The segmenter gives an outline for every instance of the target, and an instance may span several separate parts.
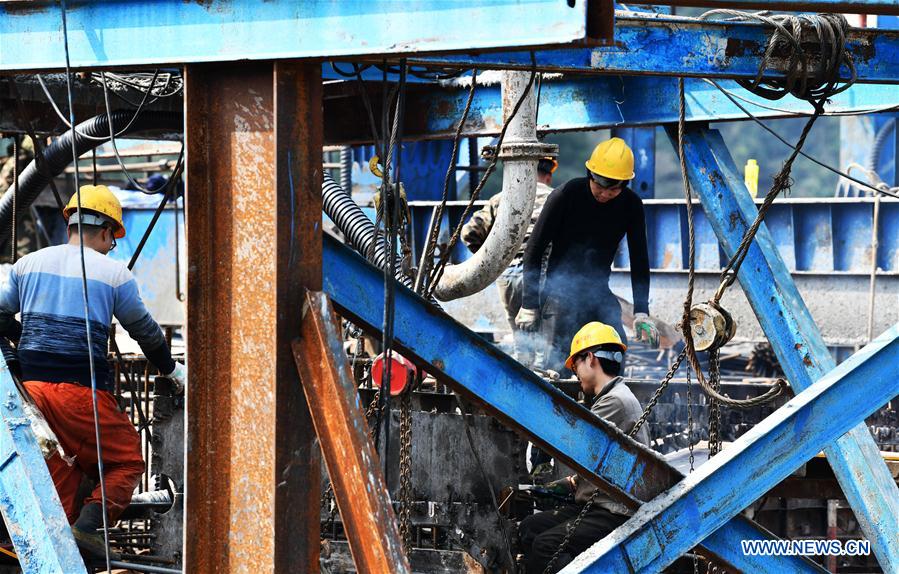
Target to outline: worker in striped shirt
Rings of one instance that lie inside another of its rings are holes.
[[[46,462],[79,546],[86,554],[102,556],[106,548],[100,531],[103,523],[102,495],[99,484],[84,501],[77,499],[77,491],[84,475],[96,482],[99,476],[90,379],[95,378],[108,518],[112,524],[128,505],[145,469],[139,437],[129,418],[121,411],[113,395],[114,384],[106,358],[112,317],[135,339],[150,362],[173,381],[177,389],[182,390],[186,379],[186,366],[173,360],[161,329],[143,304],[133,275],[124,264],[106,256],[125,235],[120,202],[106,186],[81,186],[81,215],[89,317],[86,327],[82,283],[81,245],[79,239],[77,194],[63,211],[68,221],[68,244],[45,248],[21,258],[12,268],[7,281],[0,289],[0,334],[18,342],[17,346],[23,383],[59,439],[64,452],[75,461],[70,465],[57,454]],[[91,329],[92,374],[86,329]],[[21,324],[15,319],[20,312]]]

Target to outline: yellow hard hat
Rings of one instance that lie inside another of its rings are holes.
[[[614,137],[597,145],[594,149],[589,159],[585,164],[588,170],[598,175],[611,179],[624,181],[634,179],[634,153],[622,138]]]
[[[619,346],[622,351],[626,351],[627,347],[622,341],[616,329],[610,326],[600,322],[591,322],[584,325],[576,334],[571,341],[570,354],[565,363],[565,365],[568,369],[573,370],[573,360],[576,355],[588,349],[606,344],[613,344]]]
[[[123,221],[121,204],[118,199],[106,185],[85,185],[80,187],[81,195],[81,208],[86,211],[91,211],[105,216],[115,224],[114,237],[118,239],[125,237],[126,233]],[[78,195],[74,194],[63,211],[66,220],[78,210]]]

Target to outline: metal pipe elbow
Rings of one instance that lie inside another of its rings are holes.
[[[502,82],[503,118],[508,117],[523,94],[527,94],[518,112],[509,124],[499,155],[503,162],[503,199],[500,203],[494,223],[483,245],[471,258],[460,264],[447,266],[434,292],[435,297],[443,302],[471,295],[482,290],[492,283],[507,267],[519,249],[529,226],[536,194],[537,161],[540,157],[547,155],[549,146],[539,143],[536,136],[536,99],[533,89],[528,89],[530,72],[504,72]]]

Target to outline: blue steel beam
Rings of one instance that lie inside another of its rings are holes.
[[[666,493],[641,507],[630,520],[578,557],[563,570],[563,574],[616,572],[649,573],[659,572],[782,480],[818,452],[899,393],[899,323],[798,395]],[[882,563],[885,572],[895,571],[897,563]],[[897,530],[892,530],[892,543],[896,545]],[[734,488],[734,481],[739,481],[739,488]]]
[[[614,43],[592,48],[574,47],[535,51],[534,56],[537,67],[543,71],[575,73],[671,75],[712,78],[755,79],[773,29],[756,23],[721,22],[659,16],[653,17],[637,16],[631,12],[616,12]],[[892,83],[899,81],[899,32],[870,29],[852,28],[848,34],[847,47],[852,54],[859,82],[875,82]],[[498,69],[507,68],[528,69],[532,67],[531,54],[525,50],[474,54],[411,55],[409,62],[415,64],[427,64],[461,68]],[[788,68],[788,59],[775,57],[769,60],[767,78],[783,78]],[[845,66],[841,70],[841,77],[846,80],[852,76]]]
[[[763,225],[759,230],[739,272],[740,284],[773,348],[788,380],[795,391],[803,391],[835,368],[835,364],[780,254],[767,225]],[[865,535],[870,541],[885,572],[899,572],[899,490],[863,420],[824,451]],[[691,127],[685,135],[685,151],[690,181],[727,256],[733,254],[757,214],[757,210],[718,131]],[[676,142],[677,133],[670,127],[669,136]]]
[[[715,8],[728,8],[741,10],[800,11],[828,12],[862,14],[899,14],[899,1],[895,0],[685,0],[662,0],[656,4],[678,6],[691,6]]]
[[[669,77],[620,77],[599,76],[543,81],[538,126],[548,126],[540,131],[552,132],[621,127],[648,126],[677,122],[678,117],[678,98],[677,79]],[[416,86],[407,92],[404,139],[452,139],[466,102],[467,89],[456,87]],[[325,113],[328,120],[325,126],[325,143],[367,143],[371,137],[364,105],[358,96],[355,84],[342,83],[326,87]],[[713,86],[699,79],[686,79],[687,122],[704,122],[748,119],[746,115]],[[827,106],[827,112],[881,111],[899,104],[899,91],[893,85],[855,85],[833,98]],[[477,88],[468,121],[464,128],[464,135],[491,136],[498,134],[502,125],[502,109],[499,85],[484,85]],[[788,96],[774,103],[751,94],[731,81],[722,81],[723,87],[752,102],[742,104],[760,118],[770,118],[812,113],[812,105]]]
[[[519,363],[401,285],[396,284],[394,333],[398,350],[456,391],[476,400],[505,424],[522,432],[541,446],[607,489],[610,494],[632,507],[653,498],[682,479],[682,475],[655,452],[626,437],[612,425],[592,415],[584,408],[538,377]],[[341,314],[372,333],[382,325],[384,300],[383,273],[326,234],[323,241],[323,288]],[[739,541],[745,539],[767,539],[773,536],[742,516],[732,520],[704,543],[704,547],[723,561],[743,571],[756,573],[819,572],[824,571],[812,562],[795,557],[773,558],[742,555]]]
[[[0,356],[0,394],[3,398],[0,407],[0,510],[25,574],[50,572],[86,574],[85,567],[72,535],[70,527],[40,449],[22,408],[22,402],[5,361]]]
[[[67,13],[71,60],[73,67],[104,67],[193,63],[223,61],[305,58],[546,45],[568,43],[586,38],[586,2],[578,2],[571,8],[565,0],[531,0],[524,2],[501,0],[373,0],[348,2],[279,0],[217,0],[198,2],[179,0],[108,0],[91,2],[71,2]],[[59,3],[42,1],[0,2],[0,20],[3,24],[0,48],[0,71],[60,69],[64,67],[62,30]],[[515,23],[498,28],[496,23]]]

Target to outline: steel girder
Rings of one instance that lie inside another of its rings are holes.
[[[520,431],[565,463],[579,470],[624,503],[634,508],[678,483],[683,476],[655,452],[628,438],[614,426],[598,418],[495,347],[401,285],[396,284],[394,335],[398,351],[426,367],[427,371],[458,392],[477,401],[505,424]],[[384,298],[383,273],[336,240],[326,235],[323,244],[323,287],[340,313],[370,332],[377,332],[382,326]],[[747,572],[823,572],[820,567],[800,557],[784,556],[774,558],[743,555],[739,540],[772,538],[771,534],[743,517],[735,517],[702,543],[704,547],[724,562]]]
[[[504,0],[371,0],[364,2],[299,2],[295,0],[215,0],[207,2],[185,2],[181,0],[107,0],[90,2],[71,2],[67,15],[72,67],[96,67],[131,66],[228,61],[307,58],[563,44],[584,39],[588,35],[587,2],[578,2],[571,7],[565,0],[531,0],[523,3]],[[0,71],[60,69],[64,67],[63,39],[59,3],[43,1],[0,2],[0,19],[3,23],[0,51]],[[611,27],[611,9],[603,16]],[[498,27],[504,32],[497,35],[498,23],[514,24]]]
[[[655,125],[678,122],[678,79],[669,77],[633,76],[597,76],[544,81],[541,88],[538,127],[542,133],[549,132]],[[461,116],[469,93],[465,88],[415,85],[407,89],[403,139],[452,139]],[[356,83],[344,82],[325,87],[325,142],[329,144],[368,143],[372,137],[368,118]],[[686,120],[691,123],[748,119],[746,115],[716,88],[703,80],[689,78],[685,81],[686,99]],[[827,106],[827,112],[856,112],[881,111],[899,104],[896,87],[876,84],[854,86],[832,98]],[[491,136],[499,133],[502,125],[502,102],[499,85],[479,85],[476,91],[468,119],[463,131],[465,135]],[[723,87],[758,105],[740,103],[760,119],[813,113],[812,105],[788,96],[774,104],[739,87],[732,81],[721,81]],[[372,94],[376,110],[380,107],[379,94]]]
[[[728,8],[744,10],[800,11],[833,12],[859,14],[899,14],[899,2],[895,0],[685,0],[661,0],[655,4],[677,6],[696,6],[720,8]]]
[[[22,401],[5,361],[0,356],[0,394],[3,398],[0,407],[0,509],[25,573],[57,572],[87,574],[51,477],[27,418],[22,409]]]
[[[896,366],[899,362],[899,323],[802,392],[663,495],[646,504],[626,523],[579,556],[562,571],[566,574],[619,572],[644,573],[659,572],[733,516],[760,497],[818,452],[899,393],[899,379]],[[896,572],[896,562],[885,562],[880,560],[885,572]],[[892,530],[892,543],[895,551],[897,530]],[[739,480],[739,488],[734,488],[734,480]]]
[[[608,45],[593,47],[572,47],[535,51],[533,64],[530,52],[520,51],[471,54],[410,55],[409,63],[446,66],[455,68],[504,69],[512,68],[529,69],[535,64],[540,70],[552,72],[615,74],[639,74],[751,79],[755,78],[773,29],[757,23],[708,21],[656,15],[650,16],[618,11],[615,22],[615,41]],[[858,82],[878,82],[893,83],[899,80],[899,32],[874,29],[852,28],[849,33],[847,47],[853,56]],[[769,61],[766,78],[783,78],[788,67],[788,58],[776,57]],[[841,77],[847,79],[852,76],[845,66],[841,71]],[[809,36],[808,41],[812,46],[816,39]]]
[[[797,391],[803,391],[835,367],[835,361],[827,349],[820,332],[805,305],[767,227],[762,225],[739,272],[740,284],[773,348],[791,386]],[[899,572],[899,491],[863,421],[858,420],[858,425],[825,451],[830,463],[865,535],[869,540],[885,571]],[[745,231],[756,217],[757,210],[719,133],[713,130],[690,128],[685,135],[685,152],[690,180],[727,257],[736,251]],[[675,128],[669,128],[669,136],[676,142]]]

